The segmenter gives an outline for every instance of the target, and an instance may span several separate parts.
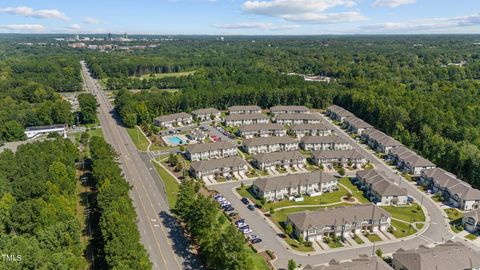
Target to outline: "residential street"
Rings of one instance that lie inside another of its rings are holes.
[[[131,196],[138,216],[138,228],[140,232],[142,242],[148,252],[154,269],[201,269],[198,259],[190,253],[189,245],[175,221],[171,216],[165,197],[162,181],[151,166],[147,166],[124,128],[120,124],[107,97],[96,81],[91,77],[85,64],[82,61],[82,74],[88,91],[96,95],[97,101],[100,105],[98,111],[104,137],[115,149],[119,155],[119,161],[126,178],[132,186]]]

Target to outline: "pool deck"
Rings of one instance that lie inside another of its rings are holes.
[[[181,135],[171,135],[163,136],[162,139],[166,145],[171,146],[185,145],[190,144],[193,142],[184,135],[180,134]],[[185,143],[181,144],[176,144],[170,141],[169,139],[174,138],[176,137],[183,142]],[[186,143],[189,141],[190,141],[190,143]]]

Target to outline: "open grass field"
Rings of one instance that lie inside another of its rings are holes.
[[[127,128],[127,131],[129,135],[134,143],[136,147],[139,151],[147,151],[147,150],[149,143],[149,142],[142,132],[136,127],[132,128]]]
[[[425,214],[424,214],[422,209],[420,208],[418,204],[415,203],[409,206],[385,206],[381,208],[383,208],[391,214],[393,218],[399,219],[408,222],[424,222],[425,220]]]
[[[179,191],[179,186],[178,182],[174,179],[174,177],[169,174],[166,170],[155,162],[152,162],[157,172],[160,176],[165,186],[167,198],[170,208],[174,208],[177,199],[178,189]]]
[[[400,238],[408,236],[413,234],[417,232],[418,231],[414,228],[409,226],[411,225],[395,220],[392,220],[391,223],[391,225],[397,230],[394,230],[393,234],[396,238]]]
[[[364,196],[363,191],[359,190],[351,181],[348,177],[344,177],[340,179],[339,180],[339,181],[341,184],[345,186],[353,192],[353,196],[361,203],[369,203],[370,201]]]

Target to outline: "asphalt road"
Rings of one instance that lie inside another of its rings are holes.
[[[172,217],[167,204],[163,184],[161,180],[149,161],[149,156],[141,156],[125,129],[118,123],[118,119],[105,93],[99,86],[97,81],[91,77],[85,64],[82,61],[82,75],[85,81],[87,90],[95,95],[99,104],[99,116],[104,136],[108,143],[112,145],[119,155],[119,161],[123,170],[125,177],[132,186],[131,195],[138,218],[138,228],[141,236],[141,240],[148,253],[154,269],[202,269],[199,260],[191,252],[189,245],[177,223]]]
[[[427,214],[427,226],[422,232],[410,237],[405,238],[405,240],[399,240],[380,243],[373,245],[358,247],[353,247],[346,249],[321,251],[308,254],[294,251],[286,245],[281,239],[279,235],[278,229],[272,227],[270,223],[266,222],[266,217],[258,211],[253,212],[247,209],[245,205],[239,200],[234,188],[239,186],[240,182],[231,182],[217,185],[212,187],[224,195],[232,204],[241,217],[244,218],[254,232],[263,239],[262,243],[258,245],[258,249],[267,249],[271,250],[276,254],[278,259],[274,263],[277,268],[286,268],[289,259],[293,259],[298,263],[305,265],[309,264],[314,265],[328,263],[331,259],[342,260],[346,260],[358,257],[361,254],[366,254],[373,255],[375,249],[381,248],[384,254],[392,253],[401,248],[405,249],[416,248],[420,245],[426,245],[438,243],[454,238],[454,235],[450,232],[448,223],[444,211],[435,203],[418,189],[411,183],[397,175],[394,169],[388,166],[381,160],[376,157],[373,152],[364,145],[360,144],[353,139],[345,132],[324,117],[327,125],[331,126],[339,136],[352,143],[356,150],[362,153],[375,165],[376,169],[383,171],[396,183],[403,187],[407,188],[409,194],[422,204],[424,210]],[[474,248],[479,248],[467,243],[466,244]],[[248,180],[245,184],[250,184]]]

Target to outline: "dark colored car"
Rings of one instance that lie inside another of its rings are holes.
[[[252,205],[250,203],[247,207],[249,210],[254,211],[255,209],[256,208]]]
[[[241,201],[246,205],[248,205],[249,204],[249,200],[245,197],[242,197]]]
[[[251,240],[252,245],[253,244],[257,244],[263,241],[262,240],[261,238],[255,238]]]
[[[236,210],[231,206],[227,206],[223,208],[225,210],[223,211],[230,212]]]
[[[234,212],[231,213],[230,212],[228,216],[232,218],[234,218],[238,216],[238,213]]]

